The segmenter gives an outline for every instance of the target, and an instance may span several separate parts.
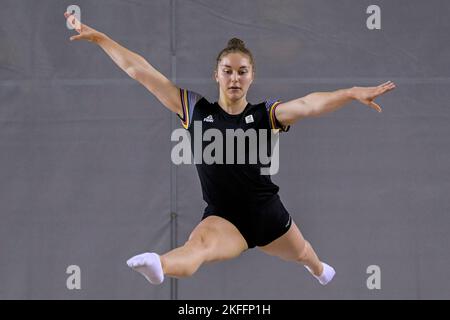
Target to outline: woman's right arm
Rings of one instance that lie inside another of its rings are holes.
[[[86,40],[98,44],[115,63],[132,78],[140,83],[149,90],[152,94],[156,96],[161,103],[170,110],[182,116],[183,114],[179,88],[151,65],[141,56],[133,52],[122,46],[110,38],[105,34],[98,31],[84,24],[82,24],[72,15],[65,13],[65,16],[72,25],[76,26],[76,29],[79,34],[70,38],[70,40]]]
[[[127,49],[105,35],[103,34],[98,39],[97,44],[110,56],[112,60],[132,78],[139,82],[146,88],[166,107],[170,110],[181,115],[182,117],[182,109],[179,90],[173,83],[157,70],[141,56]]]

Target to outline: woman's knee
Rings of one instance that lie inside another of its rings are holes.
[[[214,237],[209,236],[207,233],[198,233],[194,235],[191,235],[184,245],[198,251],[199,252],[206,252],[212,250],[214,245]]]

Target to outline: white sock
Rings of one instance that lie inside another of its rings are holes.
[[[142,253],[144,254],[137,255],[131,258],[127,261],[127,265],[140,273],[151,283],[156,285],[162,283],[164,279],[164,275],[159,255],[155,253]]]
[[[323,271],[321,275],[320,276],[316,276],[309,267],[305,265],[305,267],[319,282],[323,285],[325,285],[330,282],[333,278],[336,272],[335,272],[334,268],[325,263],[322,262],[323,267]]]

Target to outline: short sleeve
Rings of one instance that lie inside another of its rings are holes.
[[[196,103],[203,98],[203,96],[193,91],[192,91],[185,89],[180,88],[180,97],[182,106],[183,116],[182,118],[178,113],[177,115],[180,119],[184,128],[188,129],[191,123],[194,110]]]
[[[283,126],[280,124],[276,118],[275,113],[276,108],[280,105],[281,101],[281,100],[270,99],[265,101],[266,110],[267,110],[269,116],[270,126],[271,129],[280,130],[283,132],[285,132],[289,131],[290,127],[289,125]]]

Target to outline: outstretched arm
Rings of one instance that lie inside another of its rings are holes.
[[[383,94],[394,89],[395,85],[392,81],[387,82],[375,87],[354,87],[346,89],[343,89],[332,92],[317,92],[309,94],[304,97],[286,102],[280,104],[275,111],[275,116],[280,124],[285,125],[290,125],[303,118],[310,117],[315,117],[337,110],[353,100],[357,100],[380,112],[381,112],[381,107],[372,100]]]
[[[182,116],[182,109],[179,90],[173,83],[151,65],[141,56],[133,52],[122,46],[110,38],[105,34],[98,31],[80,22],[72,15],[66,12],[64,15],[74,27],[79,34],[71,37],[70,40],[85,40],[99,45],[114,62],[133,79],[139,82],[158,98],[161,103],[170,110]]]

